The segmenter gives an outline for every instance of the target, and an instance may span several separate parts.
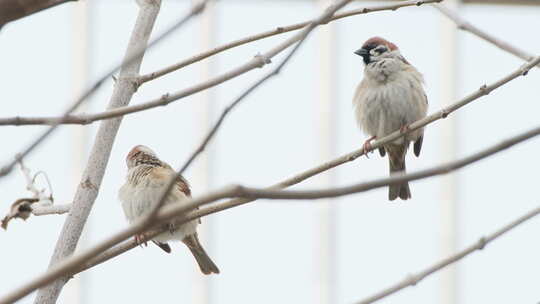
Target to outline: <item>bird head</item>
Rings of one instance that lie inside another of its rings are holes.
[[[365,42],[361,48],[354,52],[356,54],[362,57],[364,62],[366,65],[372,62],[376,62],[382,58],[392,57],[396,55],[400,56],[398,48],[396,45],[380,37],[372,37]]]
[[[126,163],[129,169],[135,166],[142,161],[146,159],[153,159],[157,160],[157,156],[155,152],[149,148],[143,145],[138,145],[131,149],[126,158]]]

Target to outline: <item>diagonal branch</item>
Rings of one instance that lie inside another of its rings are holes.
[[[217,47],[213,49],[191,57],[187,59],[157,71],[141,76],[139,80],[141,84],[150,81],[200,61],[224,51],[252,42],[273,36],[301,29],[309,25],[313,21],[311,20],[289,25],[276,27],[275,29],[263,32],[240,39]],[[327,23],[347,17],[379,11],[390,10],[396,10],[403,7],[412,6],[419,6],[423,4],[434,3],[439,3],[444,0],[425,0],[421,1],[415,0],[411,1],[402,1],[396,4],[385,5],[355,9],[340,13],[336,13],[335,15],[328,19]]]
[[[369,297],[357,302],[357,304],[366,304],[373,303],[389,296],[409,286],[414,286],[429,275],[431,275],[448,266],[459,261],[473,252],[484,249],[486,245],[493,241],[534,217],[540,214],[540,207],[537,207],[524,215],[511,222],[485,237],[481,237],[477,242],[464,249],[463,250],[436,263],[424,270],[416,274],[410,275],[405,279],[400,282]]]
[[[534,57],[534,55],[527,52],[512,45],[505,41],[499,39],[473,25],[461,17],[455,12],[443,5],[439,4],[432,4],[433,8],[434,7],[447,17],[456,23],[456,26],[461,30],[467,31],[507,52],[508,52],[526,61],[531,61]]]
[[[276,52],[266,53],[265,55],[257,56],[247,63],[219,76],[213,78],[194,86],[172,94],[167,94],[148,102],[135,106],[126,107],[93,114],[67,115],[60,117],[20,117],[0,118],[0,125],[12,125],[16,126],[27,125],[75,124],[86,125],[97,121],[116,117],[150,109],[159,106],[165,106],[174,101],[194,94],[217,85],[234,78],[256,68],[262,67],[269,62],[264,59],[270,59],[278,53],[284,50],[285,47]],[[138,85],[174,71],[204,59],[231,48],[261,39],[287,32],[300,29],[309,24],[309,22],[303,22],[297,24],[281,27],[232,42],[195,56],[162,70],[148,74],[139,78],[136,85]],[[411,6],[419,6],[426,3],[440,2],[444,0],[427,0],[423,1],[404,1],[396,4],[357,9],[334,15],[328,22],[351,16],[379,11],[390,10],[395,10],[402,7]],[[0,176],[3,174],[0,169]]]

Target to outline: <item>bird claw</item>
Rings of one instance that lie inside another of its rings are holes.
[[[400,127],[400,133],[405,133],[409,131],[410,130],[409,125],[410,124],[405,124],[407,125],[402,125],[404,126]]]
[[[364,142],[363,147],[364,151],[364,155],[369,159],[368,153],[371,152],[373,152],[373,150],[372,146],[370,142],[375,139],[376,139],[376,136],[373,136],[369,138]]]
[[[142,248],[144,243],[145,248],[147,245],[146,236],[143,232],[143,234],[138,234],[134,236],[135,241],[137,245],[138,245]]]
[[[176,228],[176,227],[173,223],[169,223],[168,225],[167,223],[167,227],[168,229],[170,234],[173,234],[175,232]]]

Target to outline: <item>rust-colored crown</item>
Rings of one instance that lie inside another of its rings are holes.
[[[151,155],[152,156],[156,156],[156,154],[154,151],[147,147],[143,145],[138,145],[134,147],[130,150],[130,151],[126,157],[126,160],[132,159],[133,158],[140,152]]]
[[[379,45],[383,45],[387,46],[390,51],[393,51],[398,49],[398,47],[394,44],[381,37],[376,36],[369,39],[363,44],[362,48],[367,49],[372,49]]]
[[[126,163],[129,169],[141,163],[150,164],[154,165],[159,166],[161,165],[161,161],[157,158],[157,156],[155,152],[149,148],[143,145],[138,145],[132,148],[126,157]]]

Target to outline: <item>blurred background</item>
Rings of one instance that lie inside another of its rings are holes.
[[[136,249],[70,279],[60,296],[59,303],[145,303],[353,303],[467,246],[537,205],[540,139],[534,139],[450,175],[411,182],[412,200],[387,202],[387,188],[330,200],[306,201],[273,201],[261,200],[204,218],[200,227],[203,245],[222,271],[218,276],[203,277],[184,244],[173,243],[173,253],[167,256],[156,246]],[[520,67],[523,61],[457,28],[429,4],[345,18],[317,29],[280,75],[263,85],[232,112],[208,149],[185,174],[196,196],[233,182],[262,188],[359,148],[367,136],[357,129],[352,110],[352,95],[362,76],[362,61],[353,53],[366,40],[376,34],[396,43],[404,56],[424,74],[431,113]],[[95,0],[64,4],[12,23],[0,31],[0,104],[2,117],[58,115],[75,96],[122,58],[139,8],[132,0]],[[224,107],[261,76],[274,67],[275,63],[206,91],[159,108],[124,117],[99,193],[77,249],[86,248],[127,226],[116,193],[126,177],[125,155],[134,145],[143,144],[157,151],[161,158],[177,168],[185,161]],[[539,301],[538,277],[540,245],[536,240],[540,221],[534,220],[460,262],[389,298],[384,303],[530,303]],[[427,127],[421,158],[408,155],[407,167],[411,172],[465,156],[538,124],[540,72],[533,71],[452,115]],[[209,5],[205,12],[145,55],[141,71],[144,75],[216,46],[259,32],[310,19],[328,5],[328,1],[294,0],[258,1],[224,0]],[[51,215],[12,221],[7,231],[0,231],[0,294],[5,294],[46,269],[66,215]],[[55,203],[71,203],[99,123],[84,126],[63,126],[24,161],[28,168],[45,171],[53,183]],[[444,1],[472,23],[515,46],[540,55],[540,41],[532,29],[540,28],[540,1]],[[130,103],[135,104],[188,87],[237,66],[288,38],[288,33],[238,47],[141,86]],[[308,180],[292,189],[307,189],[343,186],[388,176],[387,160],[373,153]],[[44,130],[43,126],[0,127],[0,161],[6,162]],[[27,196],[23,175],[18,169],[0,180],[1,215],[6,214],[12,201]],[[192,1],[163,0],[153,36],[161,32],[189,10]],[[114,82],[110,78],[80,112],[100,112],[108,105]],[[376,5],[387,2],[354,1],[346,9]],[[19,303],[33,303],[34,293]]]

